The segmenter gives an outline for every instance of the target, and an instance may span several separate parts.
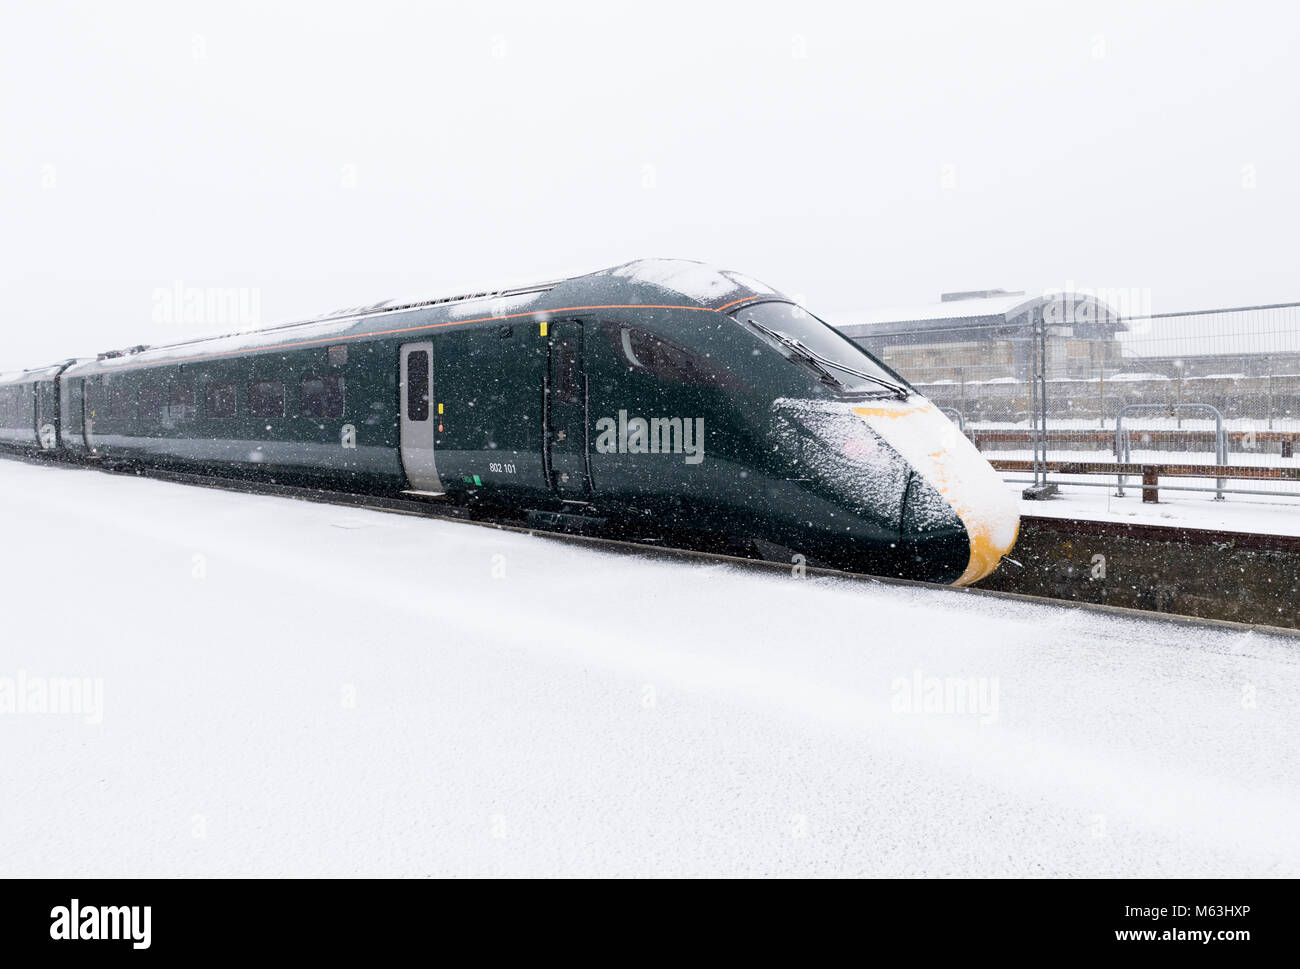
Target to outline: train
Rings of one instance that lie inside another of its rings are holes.
[[[280,326],[157,346],[139,345],[0,376],[0,448],[116,470],[155,469],[368,494],[406,494],[557,528],[662,531],[753,542],[800,562],[962,586],[989,576],[1016,543],[1018,500],[965,436],[907,380],[780,291],[741,273],[682,259],[642,259],[599,271],[527,285],[356,307]]]

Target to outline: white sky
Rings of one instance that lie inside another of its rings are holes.
[[[248,288],[265,323],[458,283],[601,267],[639,256],[694,257],[750,273],[837,317],[859,307],[933,301],[941,291],[996,287],[1142,289],[1156,311],[1300,299],[1296,213],[1300,202],[1300,7],[1287,3],[887,4],[871,10],[843,2],[591,4],[529,3],[5,3],[0,13],[0,370],[137,342],[159,343],[228,326],[154,322],[156,291],[176,286]]]

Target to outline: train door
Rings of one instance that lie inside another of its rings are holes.
[[[437,470],[434,451],[434,436],[436,417],[434,413],[432,341],[402,344],[400,352],[399,396],[400,416],[400,446],[402,463],[411,490],[425,492],[443,492]]]
[[[36,416],[38,443],[42,450],[54,450],[58,442],[58,419],[57,386],[54,381],[42,381],[34,385],[36,396]]]
[[[59,382],[60,417],[59,426],[59,442],[63,447],[77,451],[81,450],[85,443],[83,392],[83,379],[63,376]]]
[[[560,320],[549,323],[549,361],[545,393],[546,415],[547,468],[552,488],[560,498],[572,501],[584,501],[591,492],[589,453],[588,384],[584,362],[583,323],[579,320]]]
[[[92,399],[92,381],[103,379],[93,377],[78,381],[81,389],[81,403],[83,419],[83,431],[86,448],[89,454],[94,455],[98,454],[93,437],[95,418],[95,411]]]

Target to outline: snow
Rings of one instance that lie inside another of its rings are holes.
[[[1021,516],[1079,519],[1300,537],[1300,514],[1296,514],[1300,497],[1227,494],[1223,501],[1216,501],[1212,493],[1170,491],[1165,485],[1190,485],[1213,486],[1213,479],[1161,479],[1160,502],[1147,504],[1141,500],[1140,478],[1131,475],[1123,499],[1114,495],[1115,479],[1091,476],[1095,483],[1110,482],[1107,488],[1070,487],[1062,476],[1050,475],[1048,480],[1060,483],[1059,495],[1049,500],[1021,500],[1020,507]],[[1227,487],[1268,487],[1266,482],[1230,482]],[[1024,483],[1007,484],[1018,493],[1025,487]],[[1292,490],[1300,491],[1296,483],[1287,482]]]
[[[1161,381],[1168,381],[1172,378],[1162,374],[1146,372],[1120,372],[1111,375],[1105,379],[1114,382]]]
[[[449,282],[437,287],[413,291],[404,296],[388,298],[377,302],[353,307],[340,308],[321,315],[321,318],[350,317],[402,307],[412,307],[427,303],[476,298],[481,295],[490,298],[494,294],[525,290],[534,296],[567,280],[591,274],[595,271],[591,265],[568,265],[550,274],[507,274],[493,278],[462,279],[457,282]]]
[[[0,874],[345,873],[1297,873],[1300,863],[1300,664],[1296,640],[1228,629],[1132,618],[939,589],[807,579],[601,553],[550,540],[453,523],[0,461],[0,501],[7,558],[0,677],[85,676],[103,681],[102,723],[71,715],[0,713]],[[931,683],[949,700],[944,710],[924,710]],[[979,702],[962,705],[948,687],[965,683]]]
[[[228,353],[246,349],[276,347],[285,344],[336,336],[352,330],[359,323],[356,318],[308,323],[275,329],[255,330],[213,338],[201,338],[177,344],[148,349],[142,352],[104,359],[88,361],[88,366],[79,365],[69,369],[69,373],[106,370],[165,360],[187,359],[196,356]]]
[[[994,556],[988,564],[993,565],[1014,543],[1019,525],[1016,501],[1008,501],[1001,479],[975,447],[937,407],[923,398],[912,397],[906,401],[875,404],[854,410],[905,459],[908,465],[925,477],[957,512],[971,537],[973,560],[977,549],[987,547]]]
[[[534,292],[507,296],[489,296],[455,305],[450,308],[449,315],[451,319],[462,319],[493,316],[503,316],[531,305],[537,300],[538,293]]]
[[[154,361],[184,359],[199,355],[230,353],[241,350],[279,346],[283,344],[332,337],[350,332],[366,317],[385,312],[401,313],[404,308],[419,308],[416,304],[444,298],[453,299],[457,293],[484,293],[481,298],[467,299],[462,303],[448,305],[453,319],[484,315],[500,315],[533,302],[548,284],[532,283],[535,288],[527,293],[499,295],[509,288],[499,280],[494,286],[471,289],[448,290],[446,297],[427,294],[407,300],[393,299],[329,314],[324,318],[212,337],[200,337],[180,343],[151,348],[142,352],[90,362],[94,370],[136,365]]]
[[[934,303],[887,306],[856,309],[846,309],[827,316],[838,327],[870,324],[992,317],[1012,317],[1028,304],[1042,302],[1042,296],[1030,296],[1022,291],[998,295]]]
[[[820,399],[780,398],[773,402],[772,410],[781,448],[789,453],[803,453],[804,460],[815,462],[824,472],[824,480],[838,502],[864,516],[878,516],[896,527],[902,513],[902,503],[911,470],[896,449],[885,446],[883,437],[840,401]]]
[[[1147,411],[1127,414],[1124,423],[1126,427],[1150,429],[1215,430],[1215,420],[1195,417],[1194,413],[1185,417],[1169,417]],[[1272,418],[1230,417],[1224,419],[1224,428],[1234,431],[1267,430],[1300,431],[1300,419],[1276,416]],[[1114,434],[1115,420],[1109,417],[1103,423],[1096,418],[1065,418],[1051,416],[1047,425],[1051,431],[1071,429],[1104,430]],[[1029,421],[974,421],[967,420],[967,430],[985,430],[1030,429]]]
[[[609,270],[610,275],[636,282],[647,283],[705,303],[737,291],[739,287],[737,282],[710,265],[681,259],[643,259]]]
[[[768,295],[775,295],[777,290],[746,274],[726,269],[723,274],[739,284],[757,294]]]
[[[1160,432],[1137,426],[1128,435],[1130,439],[1129,463],[1193,465],[1199,464],[1212,465],[1216,464],[1212,441],[1208,440],[1194,451],[1142,446],[1161,442]],[[1300,467],[1300,453],[1284,459],[1275,451],[1256,450],[1248,452],[1232,451],[1229,455],[1229,467],[1268,467],[1291,468]],[[1113,451],[1108,447],[1095,449],[1067,448],[1051,446],[1048,453],[1049,461],[1103,463],[1115,462]],[[1019,448],[1003,448],[991,447],[981,452],[987,460],[1001,459],[1028,460],[1032,458],[1032,451],[1027,445]],[[1284,491],[1300,492],[1300,482],[1283,480],[1260,480],[1236,479],[1236,487],[1277,487]]]
[[[35,368],[28,370],[20,370],[0,373],[0,385],[29,383],[34,380],[51,377],[58,373],[63,363]]]

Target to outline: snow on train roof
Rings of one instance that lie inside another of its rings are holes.
[[[380,312],[389,312],[402,308],[415,308],[419,306],[489,300],[508,294],[545,292],[569,280],[596,273],[600,270],[585,266],[570,272],[546,274],[530,274],[526,276],[498,277],[491,280],[463,281],[457,284],[445,286],[434,292],[426,290],[400,298],[392,298],[369,304],[335,310],[312,318],[316,320],[334,319],[345,316],[357,317]]]
[[[635,261],[594,275],[605,275],[658,287],[704,303],[714,302],[720,299],[748,291],[760,295],[775,295],[777,290],[738,272],[720,269],[701,262],[678,259],[655,258]]]
[[[444,310],[453,321],[526,312],[528,306],[550,291],[569,283],[607,278],[653,286],[706,304],[734,294],[740,296],[776,294],[774,289],[743,274],[686,259],[642,259],[608,269],[542,282],[530,282],[481,287],[462,287],[442,295],[425,295],[408,299],[391,299],[266,328],[192,339],[161,346],[140,346],[100,354],[97,360],[78,363],[72,371],[83,372],[132,367],[145,363],[206,357],[309,342],[369,332],[365,322],[381,316],[435,308]]]
[[[116,367],[129,367],[142,363],[182,359],[274,347],[287,343],[296,343],[343,334],[357,326],[361,318],[352,317],[315,323],[308,322],[207,338],[201,338],[165,346],[123,351],[113,356],[84,361],[71,368],[70,372],[112,369]]]
[[[285,343],[299,343],[343,335],[362,328],[364,321],[379,316],[438,306],[447,308],[452,318],[468,318],[477,315],[500,315],[521,307],[563,282],[559,281],[523,283],[513,288],[507,286],[459,288],[444,294],[400,299],[390,299],[368,305],[334,311],[301,321],[285,323],[266,328],[208,337],[199,337],[163,346],[134,348],[87,362],[97,370],[145,363],[276,347]],[[78,364],[77,370],[86,369],[84,364]]]
[[[68,361],[62,361],[56,364],[27,370],[12,371],[0,373],[0,385],[21,383],[55,377]]]

